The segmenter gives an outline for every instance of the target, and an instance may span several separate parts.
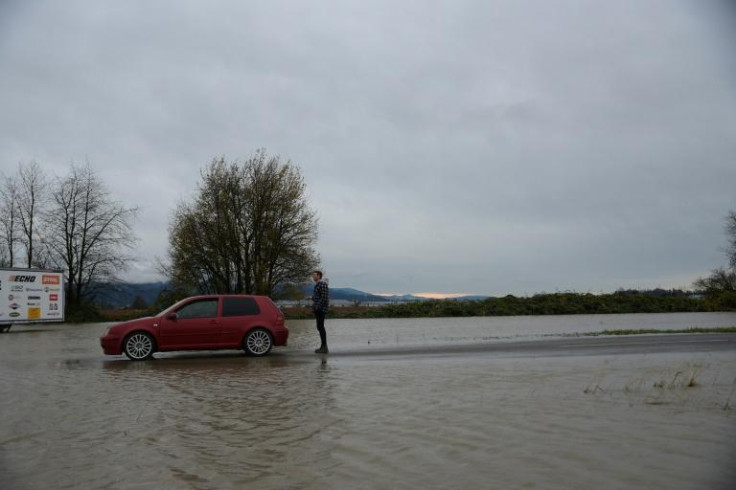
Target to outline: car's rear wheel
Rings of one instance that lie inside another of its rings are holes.
[[[266,330],[262,328],[257,328],[247,333],[243,342],[243,348],[247,354],[255,356],[264,356],[270,351],[273,345],[273,340],[270,333]]]
[[[141,332],[136,332],[127,337],[124,342],[123,351],[128,358],[135,361],[143,360],[151,358],[155,350],[154,345],[154,341],[151,335]]]

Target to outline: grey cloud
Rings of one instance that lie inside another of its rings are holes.
[[[3,170],[31,157],[61,173],[70,160],[88,159],[100,169],[119,198],[141,207],[142,264],[165,254],[167,220],[177,201],[192,195],[202,166],[217,155],[243,159],[262,146],[302,166],[321,224],[320,251],[333,283],[379,291],[466,291],[496,294],[561,289],[593,290],[643,286],[686,287],[691,279],[722,263],[723,215],[736,205],[732,188],[736,175],[736,72],[730,50],[734,40],[727,5],[663,1],[643,2],[373,2],[163,3],[40,2],[31,6],[17,2],[4,7],[0,45],[0,103],[0,153]],[[145,265],[132,276],[152,276]]]

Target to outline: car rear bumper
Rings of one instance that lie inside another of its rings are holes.
[[[284,328],[273,331],[274,339],[274,346],[286,346],[288,341],[289,331],[286,327],[282,327]]]
[[[104,354],[109,355],[118,355],[122,354],[121,344],[121,340],[118,336],[112,335],[107,335],[100,338],[100,343],[103,350]]]

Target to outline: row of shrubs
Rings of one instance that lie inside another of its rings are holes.
[[[698,296],[678,293],[662,294],[634,291],[621,291],[611,294],[563,293],[539,294],[528,297],[509,296],[473,301],[439,300],[404,303],[392,303],[381,306],[341,306],[330,308],[330,318],[401,318],[444,317],[545,315],[646,313],[695,312],[736,311],[736,291],[727,291]],[[154,314],[163,309],[158,304],[148,309],[100,310],[90,307],[66,314],[68,322],[98,321],[119,321]],[[313,317],[309,307],[283,307],[284,314],[289,319],[304,319]]]
[[[591,294],[568,293],[541,294],[528,297],[509,296],[473,301],[439,300],[398,304],[394,303],[376,307],[349,306],[332,308],[329,315],[333,318],[392,318],[500,316],[538,315],[602,314],[736,311],[736,292],[728,292],[700,297],[684,294],[654,295],[644,292],[616,292],[618,293],[597,295]],[[310,308],[301,308],[284,308],[285,315],[290,319],[311,318]]]

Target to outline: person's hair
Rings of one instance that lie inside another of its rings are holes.
[[[318,270],[315,270],[312,272],[318,274],[320,279],[324,276],[323,275],[322,271]]]

